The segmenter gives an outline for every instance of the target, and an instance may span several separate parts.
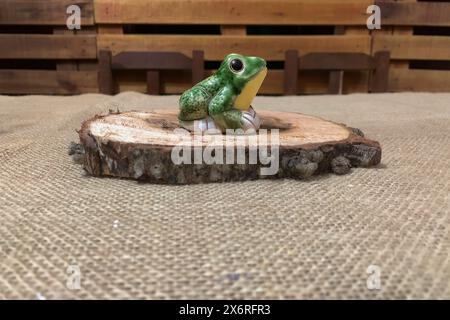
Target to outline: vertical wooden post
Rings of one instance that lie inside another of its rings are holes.
[[[370,87],[370,91],[374,93],[387,92],[389,87],[389,74],[390,52],[388,51],[380,51],[376,52],[374,56],[376,68],[373,73],[371,79]]]
[[[193,58],[192,63],[192,85],[194,85],[199,82],[203,80],[205,72],[204,67],[204,51],[196,50],[195,49],[192,53]]]
[[[390,27],[392,36],[393,35],[402,35],[406,36],[409,35],[413,35],[413,27],[411,26],[392,26],[394,27]],[[391,65],[395,68],[404,69],[409,69],[409,61],[391,61]],[[417,2],[417,0],[403,0],[401,1],[408,2]],[[382,29],[384,28],[383,26]]]
[[[56,70],[61,71],[77,71],[78,69],[77,61],[75,60],[66,60],[64,61],[58,61],[56,65]],[[66,27],[54,27],[53,30],[53,34],[62,35],[75,35],[75,31],[70,30]]]
[[[299,59],[299,54],[297,50],[288,50],[285,52],[284,71],[284,95],[296,95],[298,90],[298,81]]]
[[[104,50],[100,50],[98,56],[99,63],[98,72],[98,80],[99,92],[105,94],[110,94],[110,95],[114,94],[113,73],[112,75],[111,60],[112,58],[111,51]]]
[[[329,76],[328,90],[328,94],[342,94],[343,86],[343,81],[344,71],[340,70],[341,71],[330,71]]]
[[[112,54],[109,48],[103,48],[99,45],[101,42],[101,38],[103,35],[114,34],[123,34],[123,25],[97,25],[97,38],[98,58],[98,74],[99,92],[106,94],[114,94],[116,91],[116,84],[114,80],[111,66]],[[120,92],[119,82],[117,82],[117,88]]]
[[[340,93],[369,92],[370,74],[370,70],[359,70],[360,74],[358,76],[359,80],[357,81],[362,83],[355,88],[348,87],[348,86],[344,87],[344,83],[342,80],[342,87]],[[365,35],[370,37],[371,32],[365,24],[364,25],[352,26],[345,26],[343,31],[341,27],[335,27],[335,35],[346,35],[350,36],[355,35]],[[356,75],[349,73],[349,77],[346,79],[348,83],[352,81]],[[372,51],[372,43],[371,41],[369,51],[363,53],[370,55]],[[343,72],[340,76],[344,76]]]
[[[153,95],[159,95],[160,93],[160,72],[156,70],[151,70],[147,71],[147,93]]]
[[[390,27],[390,31],[389,35],[393,35],[394,36],[398,35],[407,36],[412,36],[413,34],[413,26],[411,25],[409,26],[394,26]],[[410,61],[408,60],[391,60],[390,63],[390,67],[393,69],[408,70]],[[417,2],[417,0],[403,0],[401,1],[408,2]],[[385,28],[383,25],[381,30],[377,30],[378,33]]]
[[[93,60],[79,60],[78,63],[78,70],[81,71],[97,71],[98,69],[98,65],[97,61]],[[79,34],[90,35],[94,37],[97,35],[96,28],[92,26],[93,27],[84,27],[80,30],[77,30],[76,32],[77,36]]]
[[[343,88],[343,80],[344,72],[341,70],[333,70],[329,72],[329,77],[327,93],[330,94],[342,94]],[[335,26],[334,30],[334,34],[337,35],[341,35],[345,34],[346,30],[347,29],[343,26]]]

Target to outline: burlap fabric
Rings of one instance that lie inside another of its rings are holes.
[[[327,175],[304,181],[286,180],[180,186],[143,184],[127,180],[88,177],[67,155],[67,144],[78,137],[75,131],[86,117],[110,109],[148,109],[176,105],[178,96],[152,97],[135,93],[124,93],[117,96],[88,95],[69,97],[0,97],[0,298],[50,299],[67,298],[137,298],[141,299],[192,298],[450,298],[450,94],[397,94],[297,97],[264,97],[255,99],[254,107],[299,112],[317,115],[362,129],[368,136],[381,142],[383,146],[382,166],[371,169],[356,169],[346,176]],[[377,264],[381,271],[381,290],[367,289],[367,267]],[[74,291],[67,287],[69,265],[80,267],[82,288]]]

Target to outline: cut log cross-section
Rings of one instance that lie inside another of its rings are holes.
[[[304,178],[321,173],[332,172],[339,174],[347,173],[351,167],[367,167],[379,164],[381,160],[381,148],[378,142],[364,138],[360,130],[314,117],[295,113],[264,111],[259,112],[262,122],[262,129],[257,134],[241,135],[204,134],[199,136],[179,128],[176,110],[162,110],[149,112],[111,112],[106,115],[98,115],[84,122],[79,133],[80,139],[85,151],[84,160],[84,167],[89,174],[96,176],[111,176],[160,183],[177,184],[234,181],[262,178]]]

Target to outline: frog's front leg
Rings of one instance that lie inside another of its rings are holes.
[[[260,122],[258,117],[251,107],[248,111],[243,112],[240,110],[233,108],[233,104],[237,95],[229,87],[223,87],[211,100],[208,107],[208,112],[211,117],[219,128],[223,131],[227,129],[242,129],[245,131],[249,129],[259,129]]]
[[[208,113],[210,117],[212,117],[216,125],[223,131],[228,128],[238,128],[241,126],[240,121],[240,111],[232,108],[236,96],[232,89],[226,86],[217,92],[217,93],[210,101],[208,107]]]

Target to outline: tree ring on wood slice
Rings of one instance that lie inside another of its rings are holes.
[[[148,112],[111,112],[105,115],[98,115],[83,122],[79,135],[81,143],[85,150],[83,166],[88,173],[95,176],[109,176],[134,179],[156,183],[178,184],[235,181],[263,178],[305,178],[322,173],[333,172],[340,174],[347,172],[352,167],[367,167],[378,165],[381,160],[381,148],[379,143],[355,133],[355,129],[316,117],[296,113],[267,111],[258,111],[262,121],[261,129],[257,134],[241,136],[220,135],[206,135],[196,136],[178,126],[177,110],[165,109]],[[183,163],[172,160],[174,155],[188,155]],[[205,154],[216,157],[217,162],[212,164],[204,159]],[[237,163],[237,154],[244,155],[244,162]],[[250,153],[256,154],[257,160],[250,161]],[[231,149],[235,157],[226,158]],[[236,148],[227,148],[231,142]],[[275,140],[277,132],[279,143]],[[180,151],[184,147],[189,148]]]

